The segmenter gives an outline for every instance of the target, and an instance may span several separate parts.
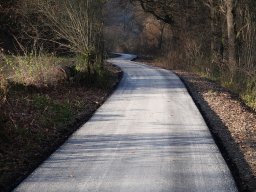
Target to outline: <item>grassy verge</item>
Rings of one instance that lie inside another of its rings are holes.
[[[1,102],[1,109],[0,146],[0,191],[9,191],[12,187],[29,173],[43,160],[61,144],[65,141],[66,138],[78,128],[81,124],[87,120],[106,98],[118,81],[119,74],[119,70],[112,66],[107,65],[102,68],[97,70],[93,77],[88,75],[86,71],[81,72],[77,70],[72,71],[70,67],[58,67],[62,64],[66,66],[74,61],[74,59],[66,58],[58,58],[51,56],[46,56],[39,61],[38,58],[13,58],[22,60],[14,63],[9,68],[3,69],[6,71],[5,75],[9,82],[7,88],[9,93],[5,94],[6,100]],[[46,66],[41,66],[43,61]],[[34,61],[39,62],[36,65]]]

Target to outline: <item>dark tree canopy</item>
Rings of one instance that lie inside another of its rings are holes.
[[[130,0],[133,2],[137,2],[140,4],[144,11],[150,13],[155,16],[158,20],[162,20],[162,21],[171,25],[175,24],[174,23],[173,12],[173,8],[175,5],[174,1],[170,0],[161,0],[157,1],[153,0]]]

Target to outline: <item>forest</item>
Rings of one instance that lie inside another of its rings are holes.
[[[108,63],[107,58],[116,57],[115,53],[131,53],[138,56],[138,61],[151,63],[155,66],[171,70],[189,72],[215,83],[234,95],[251,112],[255,115],[256,107],[256,0],[103,0],[0,0],[0,173],[0,191],[10,191],[27,174],[31,172],[41,161],[47,157],[59,146],[83,123],[90,117],[112,92],[121,78],[121,73],[120,69]],[[253,165],[256,171],[255,155],[247,155],[254,160]],[[252,148],[255,153],[255,140]],[[256,128],[251,123],[250,127]]]
[[[121,9],[126,8],[121,13],[120,17],[123,24],[121,29],[117,27],[115,33],[119,39],[108,39],[113,30],[106,35],[106,42],[113,49],[133,52],[148,57],[153,57],[166,67],[173,69],[183,69],[196,72],[213,80],[218,81],[221,85],[230,89],[240,95],[243,100],[254,109],[255,107],[256,82],[255,51],[255,1],[251,0],[240,1],[236,0],[166,0],[154,1],[132,0],[130,5],[127,1],[119,1]],[[122,16],[122,13],[127,16]]]

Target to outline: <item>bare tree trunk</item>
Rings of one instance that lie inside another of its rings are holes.
[[[211,60],[213,63],[214,59],[214,55],[216,46],[215,45],[215,22],[214,24],[215,20],[215,16],[214,5],[212,0],[209,0],[210,17],[211,33],[211,58],[212,56]]]
[[[160,35],[158,43],[158,49],[161,50],[162,49],[163,41],[164,31],[165,27],[165,23],[161,23],[160,26],[161,24],[160,29]]]
[[[229,65],[232,75],[234,74],[236,65],[237,64],[236,59],[236,50],[235,35],[234,18],[233,10],[234,8],[234,0],[226,0],[226,6],[227,10],[226,15],[227,22],[228,40],[228,49],[229,57],[228,55],[229,61]]]

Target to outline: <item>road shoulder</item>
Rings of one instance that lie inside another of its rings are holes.
[[[179,76],[186,86],[191,96],[201,112],[207,123],[213,136],[221,151],[235,179],[240,191],[245,191],[252,192],[256,190],[256,180],[255,176],[256,172],[256,163],[255,159],[256,149],[255,143],[256,135],[255,129],[256,123],[256,113],[244,105],[238,97],[234,94],[212,82],[195,74],[181,71],[173,71]]]

